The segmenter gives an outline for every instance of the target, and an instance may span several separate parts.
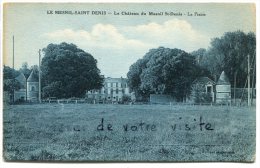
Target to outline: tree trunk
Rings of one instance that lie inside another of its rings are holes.
[[[236,83],[237,71],[235,71],[234,76],[234,92],[233,90],[234,103],[236,106]]]
[[[24,81],[26,81],[25,84],[25,95],[26,93],[25,99],[27,103],[27,88],[28,90],[27,85],[27,79]]]
[[[252,81],[251,94],[251,105],[253,105],[253,97],[254,89],[255,85],[254,87],[255,83],[255,74],[256,64],[254,64],[253,73],[252,77]]]

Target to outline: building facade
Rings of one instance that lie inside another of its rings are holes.
[[[25,101],[34,102],[38,101],[39,93],[39,84],[38,77],[37,73],[33,70],[27,80],[23,73],[21,73],[14,79],[17,80],[19,83],[19,90],[14,91],[14,101],[17,102],[21,102]]]
[[[86,98],[92,100],[93,100],[94,103],[109,102],[119,102],[123,101],[123,96],[131,96],[131,94],[129,88],[127,84],[127,79],[125,78],[113,78],[107,77],[109,78],[105,78],[102,89],[96,90],[86,91]]]
[[[192,88],[192,99],[196,102],[215,102],[215,87],[216,83],[214,81],[207,77],[200,77],[193,81],[191,88]]]
[[[15,78],[16,82],[17,80],[19,84],[19,90],[16,90],[14,93],[14,101],[25,101],[26,99],[26,79],[23,73],[19,73],[21,74],[19,75]]]
[[[193,82],[191,87],[192,91],[192,100],[195,102],[208,103],[210,102],[218,104],[230,104],[231,102],[231,85],[228,78],[225,73],[223,70],[217,82],[215,82],[207,77],[202,77],[198,78]]]
[[[220,76],[217,82],[216,87],[216,103],[220,103],[220,104],[224,103],[226,104],[231,103],[231,85],[228,78],[225,73],[224,71],[223,71]]]
[[[33,102],[38,101],[39,95],[39,80],[38,76],[34,70],[33,70],[27,80],[27,100]]]

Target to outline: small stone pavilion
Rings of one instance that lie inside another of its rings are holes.
[[[33,70],[27,80],[23,73],[21,73],[14,79],[16,80],[20,83],[19,84],[20,89],[15,91],[14,94],[14,101],[25,101],[34,102],[38,101],[39,93],[39,81],[38,74]]]
[[[224,71],[223,71],[220,76],[217,82],[216,87],[216,103],[219,104],[227,104],[231,103],[231,85],[228,78],[225,73]]]
[[[36,72],[33,70],[27,80],[27,100],[33,102],[38,101],[39,93],[39,78]]]

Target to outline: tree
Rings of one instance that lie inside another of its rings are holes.
[[[206,53],[206,49],[202,48],[199,49],[190,53],[193,57],[194,56],[198,65],[201,65],[201,60],[202,62],[203,57],[205,57]]]
[[[50,44],[42,50],[45,54],[42,60],[41,70],[42,72],[42,76],[43,96],[47,97],[51,96],[59,98],[80,97],[84,95],[86,90],[98,89],[102,87],[103,82],[103,78],[100,74],[100,71],[97,67],[97,62],[91,54],[87,53],[73,44],[69,44],[64,42],[60,44]]]
[[[252,59],[252,64],[255,63],[255,51],[256,39],[254,33],[250,33],[246,34],[241,31],[237,31],[233,32],[226,32],[222,37],[218,38],[214,38],[211,42],[211,46],[205,55],[202,60],[202,64],[201,65],[209,70],[213,76],[219,77],[222,71],[224,70],[228,77],[233,87],[244,87],[245,82],[247,77],[247,55],[249,54]],[[239,75],[239,78],[236,76]]]
[[[9,93],[13,93],[14,90],[19,90],[20,88],[20,84],[17,80],[13,79],[5,79],[4,81],[3,79],[4,86],[3,90],[9,92]]]
[[[3,79],[13,79],[19,75],[19,72],[14,69],[9,67],[10,66],[5,66],[4,64],[3,73]]]
[[[60,97],[60,94],[65,91],[62,90],[62,83],[59,81],[55,81],[44,87],[43,88],[43,95],[41,96],[46,97]]]
[[[184,51],[176,49],[173,49],[173,53],[174,57],[172,57],[173,59],[168,58],[166,63],[163,68],[163,74],[165,82],[165,92],[168,93],[172,94],[178,101],[185,101],[186,97],[190,95],[192,82],[198,77],[205,76],[210,76],[207,74],[209,74],[207,70],[200,67],[196,62],[196,58],[193,56],[189,54]]]
[[[22,65],[22,66],[19,71],[24,74],[25,78],[27,79],[30,75],[31,71],[28,67],[28,63],[26,62],[25,61]]]
[[[128,81],[128,85],[135,93],[138,100],[142,100],[146,98],[147,97],[147,93],[143,90],[140,89],[141,83],[141,78],[140,76],[142,72],[142,70],[146,68],[146,64],[148,61],[148,59],[138,59],[136,63],[132,64],[129,69],[129,72],[127,73]]]
[[[123,103],[127,103],[131,101],[131,96],[127,95],[123,95],[122,97],[122,101]]]
[[[194,102],[197,103],[210,103],[211,101],[211,93],[206,93],[205,90],[205,86],[200,84],[195,84],[190,88],[192,88],[191,95],[193,99]]]
[[[172,49],[160,47],[156,49],[151,49],[143,58],[139,60],[131,66],[127,75],[129,80],[129,84],[130,88],[138,92],[144,97],[148,98],[150,94],[170,94],[175,97],[179,101],[183,101],[188,94],[190,94],[190,86],[192,81],[197,77],[204,74],[206,70],[201,69],[196,63],[195,57],[189,54],[182,50],[178,49]]]
[[[3,83],[4,85],[3,90],[9,92],[9,93],[13,93],[13,90],[18,90],[20,87],[20,85],[18,81],[14,79],[19,75],[19,72],[14,69],[13,69],[8,66],[5,66],[4,64],[3,73]]]

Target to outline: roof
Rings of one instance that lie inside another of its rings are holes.
[[[217,82],[217,85],[230,85],[230,84],[229,80],[224,71],[223,70]]]
[[[200,77],[196,79],[193,81],[193,83],[207,85],[205,84],[211,83],[209,84],[215,85],[215,82],[209,78],[207,77]]]
[[[26,86],[26,79],[23,73],[20,73],[20,75],[18,75],[15,79],[19,82],[21,90],[22,88],[23,90]]]
[[[39,79],[38,76],[34,70],[33,70],[27,80],[27,82],[38,82]]]
[[[125,78],[121,78],[123,77],[119,78],[115,78],[107,77],[106,79],[105,77],[105,82],[125,82],[128,80]]]

